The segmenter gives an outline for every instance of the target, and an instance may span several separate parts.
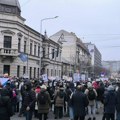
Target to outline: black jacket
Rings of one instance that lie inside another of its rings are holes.
[[[116,93],[116,108],[117,112],[120,112],[120,87]]]
[[[33,111],[35,107],[35,103],[36,99],[35,92],[31,90],[29,91],[24,91],[23,96],[23,106],[25,111],[28,106],[31,108],[29,109]]]
[[[111,90],[112,91],[108,91],[104,97],[104,112],[107,113],[115,113],[116,100],[116,96],[115,91]]]
[[[76,91],[73,95],[71,100],[72,100],[73,109],[75,116],[85,116],[86,114],[85,106],[86,107],[87,107],[89,103],[89,102],[86,95],[81,91]]]
[[[0,90],[0,119],[3,120],[10,120],[10,117],[13,115],[12,110],[11,101],[9,97],[10,96],[6,96],[4,93],[3,95],[3,91],[5,94],[4,90]]]

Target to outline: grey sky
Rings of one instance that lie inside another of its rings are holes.
[[[102,55],[102,59],[105,60],[120,60],[120,54],[119,56],[120,48],[120,0],[19,0],[19,1],[21,5],[22,12],[22,16],[26,19],[26,24],[38,31],[40,31],[40,20],[44,18],[58,16],[60,16],[56,19],[43,21],[42,34],[46,29],[48,36],[50,36],[55,33],[62,29],[63,29],[69,32],[75,32],[77,36],[81,38],[83,42],[91,42],[95,44],[100,51]]]

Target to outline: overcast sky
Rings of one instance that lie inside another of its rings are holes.
[[[21,5],[22,15],[26,20],[26,24],[36,30],[40,32],[40,23],[41,19],[57,16],[59,16],[58,18],[50,20],[46,20],[42,22],[43,27],[42,28],[42,35],[46,29],[48,36],[50,36],[62,29],[63,29],[69,32],[74,32],[78,37],[82,39],[83,42],[89,42],[94,43],[101,53],[102,55],[102,60],[120,60],[120,8],[120,0],[19,0],[19,1]]]

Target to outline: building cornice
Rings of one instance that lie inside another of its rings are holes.
[[[15,32],[14,32],[10,30],[2,30],[1,33],[4,34],[8,34],[15,35]]]

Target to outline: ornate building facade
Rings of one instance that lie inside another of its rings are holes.
[[[61,55],[60,57],[61,49],[61,44],[59,43],[55,43],[54,41],[46,39],[46,36],[43,35],[31,28],[25,24],[25,20],[21,15],[21,10],[20,5],[18,0],[0,0],[0,76],[1,76],[6,73],[7,73],[11,76],[21,77],[26,76],[30,78],[40,78],[40,75],[46,73],[50,76],[61,76]],[[59,48],[58,55],[56,57],[55,54],[56,50],[58,50],[57,48]]]
[[[21,12],[20,5],[18,1],[19,0],[1,0],[0,3],[0,75],[4,75],[2,74],[7,73],[11,76],[23,77],[21,76],[26,75],[27,75],[31,78],[35,78],[39,77],[40,69],[40,51],[42,43],[40,38],[40,34],[36,31],[29,27],[30,26],[25,25],[25,19],[21,16]]]

